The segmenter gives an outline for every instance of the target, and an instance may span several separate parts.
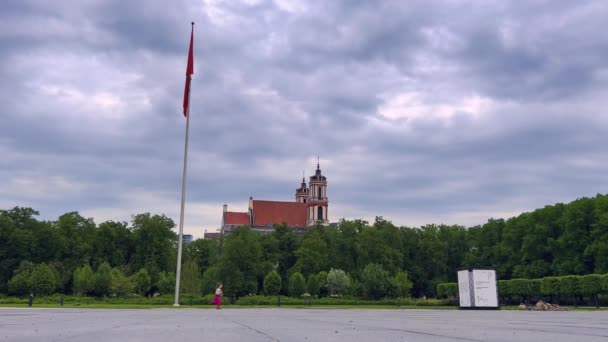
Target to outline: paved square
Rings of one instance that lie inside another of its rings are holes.
[[[220,341],[450,341],[574,341],[578,342],[595,341],[608,341],[608,312],[545,312],[489,311],[415,310],[298,309],[225,309],[221,310],[205,309],[143,309],[137,310],[115,309],[18,309],[0,308],[0,341]]]

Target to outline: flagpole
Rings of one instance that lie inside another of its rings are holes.
[[[183,227],[184,217],[185,199],[186,187],[187,165],[188,144],[189,132],[190,106],[190,91],[191,85],[188,88],[188,96],[186,116],[186,125],[185,142],[184,151],[183,174],[182,180],[181,201],[181,205],[179,226],[178,249],[176,273],[175,299],[173,306],[179,306],[179,296],[180,288],[181,268],[182,252],[183,240]],[[191,80],[191,75],[187,75],[189,84]],[[193,29],[194,22],[192,22],[192,31]]]

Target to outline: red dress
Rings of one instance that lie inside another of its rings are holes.
[[[222,294],[222,290],[218,288],[215,293],[215,303],[217,306],[217,308],[219,308],[221,307],[221,303],[222,299],[221,300]]]

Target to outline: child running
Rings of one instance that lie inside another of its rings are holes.
[[[223,293],[222,288],[223,288],[223,284],[220,282],[218,282],[216,286],[215,295],[215,299],[216,309],[221,309],[221,305]]]

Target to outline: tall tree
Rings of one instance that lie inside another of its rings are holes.
[[[127,228],[127,222],[121,222],[107,221],[100,224],[96,230],[92,241],[93,251],[92,267],[96,267],[105,262],[109,263],[111,267],[114,267],[128,264],[133,253],[134,245],[133,232]]]
[[[73,290],[75,294],[84,295],[89,294],[93,292],[95,288],[95,274],[90,265],[86,264],[76,269],[75,270],[73,276]]]
[[[173,271],[176,263],[176,250],[177,236],[172,230],[175,226],[174,221],[163,215],[152,215],[147,213],[134,216],[132,223],[132,228],[134,236],[134,245],[133,264],[132,266],[134,270],[145,268],[153,283],[156,283],[158,274],[163,271]]]
[[[264,274],[260,262],[262,254],[262,248],[259,239],[259,235],[247,227],[241,227],[233,231],[231,235],[225,238],[219,262],[219,275],[224,285],[224,293],[227,295],[240,295],[252,293],[257,293],[258,289],[259,280],[264,278]]]
[[[199,266],[200,264],[197,259],[190,258],[186,258],[182,267],[181,279],[180,284],[180,289],[183,293],[188,294],[200,294],[201,288],[201,274]]]
[[[329,251],[327,242],[324,238],[324,227],[318,227],[318,226],[311,229],[305,236],[297,251],[295,253],[297,260],[293,268],[294,272],[299,272],[305,275],[315,274],[321,271],[328,269]]]
[[[112,269],[108,262],[103,262],[98,268],[95,275],[94,293],[98,296],[106,296],[110,294],[111,287],[112,281]]]
[[[380,264],[369,263],[363,270],[361,274],[361,282],[365,293],[368,298],[374,299],[378,299],[384,297],[387,293],[389,283],[390,279],[389,274]]]

